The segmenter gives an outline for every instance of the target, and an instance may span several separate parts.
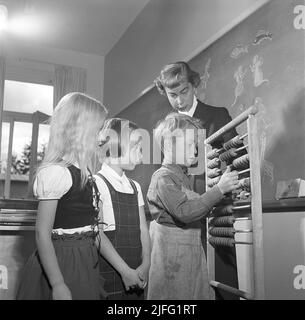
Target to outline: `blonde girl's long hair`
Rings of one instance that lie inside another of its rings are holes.
[[[108,112],[106,108],[98,101],[82,93],[74,92],[66,95],[60,100],[54,111],[50,121],[50,135],[44,159],[38,170],[51,164],[57,164],[67,166],[74,164],[78,165],[81,171],[81,188],[86,184],[89,174],[88,169],[93,173],[97,171],[98,167],[98,134],[103,125]]]

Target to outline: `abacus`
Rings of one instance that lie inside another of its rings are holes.
[[[218,183],[226,167],[230,166],[232,170],[238,170],[239,182],[238,189],[226,196],[224,200],[212,209],[207,220],[207,261],[211,287],[224,290],[244,299],[264,299],[265,295],[264,288],[263,238],[262,217],[262,207],[259,151],[257,121],[256,115],[259,109],[255,106],[252,106],[205,140],[205,164],[206,190],[208,190]],[[253,289],[249,292],[215,281],[215,247],[236,247],[236,245],[244,245],[252,247],[253,271],[251,274]],[[212,147],[222,136],[222,135],[244,123],[246,121],[246,133],[242,135],[238,135],[232,139],[224,143],[218,148]],[[251,226],[238,229],[234,228],[234,222],[242,220],[246,220]],[[252,241],[239,241],[235,239],[237,234],[245,234],[252,235]]]

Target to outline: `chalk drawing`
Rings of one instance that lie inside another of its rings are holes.
[[[203,89],[206,89],[207,88],[207,84],[210,77],[209,69],[210,69],[211,62],[211,58],[209,58],[205,66],[205,70],[204,73],[201,77],[201,84]]]
[[[248,46],[246,45],[238,44],[233,50],[231,53],[230,57],[234,59],[238,59],[242,54],[244,54],[248,53]]]
[[[259,45],[262,41],[267,40],[268,40],[272,41],[273,37],[272,33],[268,31],[263,30],[259,30],[256,35],[254,42],[253,40],[253,45]]]
[[[239,66],[237,70],[234,74],[234,78],[237,84],[235,90],[235,97],[234,101],[230,107],[231,108],[236,104],[238,97],[240,97],[244,90],[244,87],[243,80],[247,72],[247,69],[245,69],[244,71],[242,66]]]
[[[257,87],[266,82],[267,84],[269,81],[268,79],[264,79],[262,68],[263,62],[264,62],[262,57],[260,57],[257,55],[255,55],[253,59],[253,62],[251,66],[250,64],[250,70],[252,71],[254,80],[254,86]]]
[[[265,158],[266,152],[268,145],[267,137],[270,137],[270,135],[272,128],[272,123],[268,120],[267,111],[265,105],[264,105],[262,100],[260,97],[256,97],[254,103],[254,105],[258,107],[259,113],[258,112],[259,122],[259,129],[260,135],[259,139],[260,143],[260,159],[263,176],[262,179],[265,180],[265,178],[269,178],[270,181],[273,185],[274,181],[274,166],[272,162],[266,160]]]
[[[204,72],[204,73],[200,78],[201,80],[200,85],[197,89],[196,95],[197,97],[200,101],[204,101],[206,97],[206,94],[207,84],[210,77],[210,73],[209,72],[211,63],[211,59],[210,57],[205,65]]]

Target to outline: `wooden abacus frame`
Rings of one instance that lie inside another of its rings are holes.
[[[243,291],[238,288],[234,288],[225,284],[215,281],[215,249],[209,242],[209,225],[211,218],[207,218],[207,260],[210,284],[214,288],[218,288],[231,293],[245,299],[257,299],[262,300],[265,298],[264,277],[263,235],[262,212],[261,180],[260,169],[260,159],[258,137],[257,117],[258,107],[252,106],[216,132],[204,141],[205,145],[205,164],[206,186],[206,190],[209,190],[207,173],[208,171],[207,164],[208,162],[207,155],[212,149],[211,144],[225,133],[238,126],[246,121],[247,125],[248,147],[251,194],[251,204],[242,206],[234,206],[232,210],[250,210],[250,214],[248,219],[252,219],[252,242],[248,245],[252,245],[253,261],[253,274],[251,275],[253,279],[253,293]]]

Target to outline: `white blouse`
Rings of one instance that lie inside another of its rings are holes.
[[[34,195],[40,200],[57,200],[61,198],[65,194],[68,192],[72,185],[72,178],[68,168],[63,166],[53,164],[55,165],[50,165],[39,170],[34,183],[33,187]]]
[[[95,180],[100,193],[100,200],[102,204],[100,212],[100,218],[107,225],[102,225],[104,231],[111,231],[115,230],[115,220],[112,202],[110,192],[104,180],[97,175],[94,175]],[[114,171],[110,166],[104,163],[99,173],[101,174],[109,181],[116,191],[129,194],[133,194],[134,192],[132,187],[125,173],[121,176]],[[144,202],[142,193],[140,185],[136,181],[132,180],[137,188],[138,194],[138,206],[140,207],[144,206]]]
[[[194,96],[193,101],[193,103],[191,109],[188,111],[187,112],[179,111],[177,112],[179,113],[187,115],[191,117],[193,117],[194,114],[196,110],[198,103],[196,96]]]

